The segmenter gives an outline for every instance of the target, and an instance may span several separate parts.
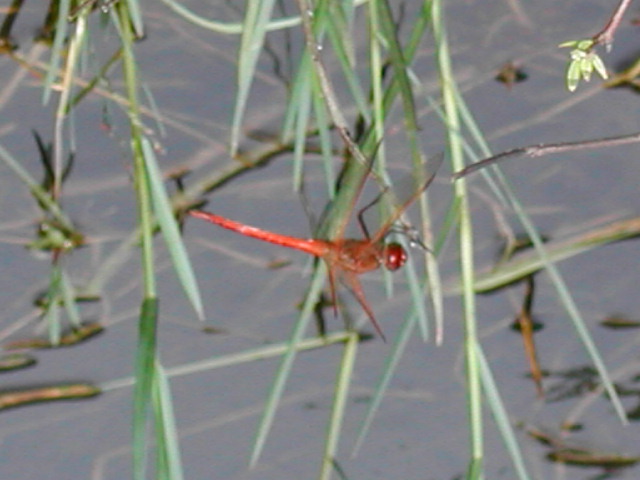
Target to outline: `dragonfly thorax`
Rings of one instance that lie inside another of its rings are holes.
[[[394,271],[402,267],[406,263],[407,257],[407,253],[403,246],[398,243],[393,242],[385,245],[383,256],[385,266],[389,271]]]

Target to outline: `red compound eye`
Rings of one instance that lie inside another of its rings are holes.
[[[402,267],[406,262],[407,258],[407,254],[404,248],[400,244],[396,243],[390,243],[385,246],[384,255],[384,260],[385,266],[389,271],[394,271]]]

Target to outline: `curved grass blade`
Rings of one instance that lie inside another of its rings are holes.
[[[204,311],[197,281],[190,262],[166,192],[153,150],[147,138],[142,137],[142,147],[145,167],[148,178],[154,212],[164,238],[168,250],[172,259],[176,273],[185,292],[199,318],[204,320]]]

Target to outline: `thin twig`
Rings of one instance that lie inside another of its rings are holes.
[[[315,67],[316,74],[318,75],[319,83],[331,118],[340,136],[350,153],[357,161],[363,165],[367,165],[367,159],[353,139],[351,135],[345,118],[339,106],[336,94],[331,81],[321,60],[319,54],[322,48],[316,41],[311,21],[313,13],[307,0],[297,0],[301,15],[303,29],[308,50]]]
[[[624,14],[632,0],[621,0],[609,21],[602,31],[601,31],[592,38],[596,44],[602,44],[609,50],[613,42],[614,35],[622,20]]]
[[[493,156],[472,164],[453,174],[452,181],[458,180],[481,169],[515,157],[523,156],[532,158],[547,155],[594,148],[611,147],[640,142],[640,132],[633,134],[592,140],[571,142],[566,142],[551,144],[541,144],[513,149]]]

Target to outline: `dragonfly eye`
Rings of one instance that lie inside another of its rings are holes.
[[[390,243],[385,246],[384,255],[384,260],[385,266],[389,271],[394,271],[402,267],[406,262],[407,258],[407,254],[404,248],[400,244],[396,243]]]

